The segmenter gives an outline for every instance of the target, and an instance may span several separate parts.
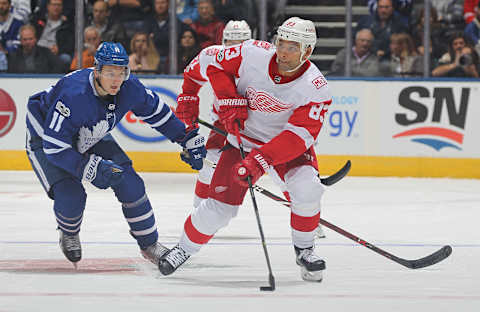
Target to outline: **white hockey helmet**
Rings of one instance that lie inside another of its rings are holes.
[[[223,35],[222,44],[224,45],[226,40],[246,40],[251,39],[252,35],[251,34],[251,30],[248,24],[243,20],[240,21],[236,20],[230,20],[226,25],[223,31]]]
[[[312,21],[302,19],[298,17],[291,17],[284,22],[277,30],[277,36],[276,40],[282,39],[289,41],[299,42],[301,45],[302,57],[309,45],[312,49],[312,53],[315,46],[317,38],[316,35],[315,27]]]

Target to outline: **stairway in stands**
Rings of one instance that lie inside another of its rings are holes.
[[[332,63],[338,51],[345,46],[345,0],[288,0],[285,10],[285,14],[286,18],[294,16],[312,20],[315,24],[318,40],[313,54],[310,58],[324,74],[328,74]],[[358,20],[364,15],[368,15],[367,0],[352,0],[352,27],[355,28]]]

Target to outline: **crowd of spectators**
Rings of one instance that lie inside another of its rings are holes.
[[[19,73],[65,73],[78,68],[78,57],[75,53],[75,1],[69,0],[0,0],[0,72]],[[144,74],[169,74],[169,35],[170,31],[169,0],[84,0],[85,6],[84,50],[82,54],[82,68],[91,67],[95,50],[101,42],[109,41],[120,42],[130,55],[132,71]],[[203,47],[221,43],[223,30],[228,19],[246,20],[252,29],[256,27],[256,0],[176,0],[176,16],[178,52],[177,59],[178,73],[182,73],[184,68]]]
[[[169,58],[170,28],[171,23],[176,23],[178,48],[177,61],[178,74],[182,72],[184,68],[202,48],[221,43],[223,29],[228,20],[244,20],[255,30],[258,17],[258,0],[176,0],[176,21],[170,21],[169,0],[85,0],[84,48],[81,67],[92,67],[94,51],[100,43],[106,41],[121,42],[130,54],[132,71],[140,73],[168,74],[171,62]],[[75,0],[0,0],[0,72],[23,73],[65,73],[78,67],[78,58],[75,54]],[[425,10],[423,6],[424,1],[402,0],[364,0],[370,13],[357,21],[354,29],[351,59],[352,76],[414,77],[423,75]],[[480,44],[480,0],[431,0],[430,21],[430,61],[431,75],[441,77],[478,77]],[[328,75],[344,75],[346,50],[340,49]],[[279,21],[273,20],[278,13],[272,14],[285,0],[278,1],[268,0],[268,25],[274,26]],[[41,63],[42,56],[46,61]]]
[[[429,43],[430,61],[430,75],[434,77],[464,77],[477,78],[480,68],[478,55],[480,51],[480,0],[439,0],[431,1],[430,20],[425,21],[425,14],[424,1],[402,0],[368,0],[367,5],[370,13],[359,20],[354,30],[353,46],[351,53],[351,62],[352,76],[412,77],[423,76],[425,47],[424,46],[424,26],[427,21],[430,26],[430,39]],[[344,75],[346,50],[342,49],[337,54],[328,75]]]

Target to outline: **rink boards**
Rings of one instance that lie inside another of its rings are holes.
[[[326,175],[338,170],[348,159],[352,160],[351,176],[398,176],[480,178],[480,148],[477,137],[480,132],[480,126],[474,118],[480,115],[478,102],[480,84],[474,81],[418,80],[330,80],[329,84],[333,95],[333,102],[328,113],[316,147],[319,160],[320,174]],[[48,87],[56,82],[58,77],[30,77],[26,78],[1,76],[0,81],[0,170],[29,170],[30,166],[24,152],[26,103],[30,95]],[[179,148],[138,120],[133,114],[129,113],[112,133],[133,160],[136,168],[141,171],[192,172],[189,168],[180,161],[178,154]],[[145,78],[140,80],[174,108],[175,98],[181,87],[182,80],[177,77]],[[201,105],[201,119],[210,120],[209,111],[213,98],[210,87],[206,86],[200,91]],[[202,128],[203,134],[208,134],[207,130]]]

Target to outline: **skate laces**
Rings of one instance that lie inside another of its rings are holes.
[[[62,234],[62,239],[64,247],[65,245],[66,250],[72,251],[73,250],[77,250],[81,249],[79,238],[77,233],[77,235],[69,236],[71,235]]]
[[[150,246],[144,250],[142,250],[142,254],[147,258],[150,260],[154,260],[156,262],[169,250],[164,246],[157,242],[154,245]]]
[[[322,260],[322,259],[313,252],[313,249],[307,248],[308,249],[304,249],[299,253],[298,258],[306,261],[311,263]]]
[[[182,264],[190,257],[183,249],[178,246],[175,246],[172,250],[165,258],[165,260],[169,262],[174,268],[176,268]]]

